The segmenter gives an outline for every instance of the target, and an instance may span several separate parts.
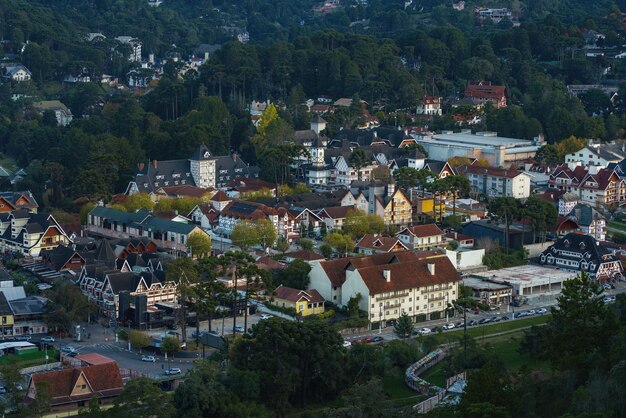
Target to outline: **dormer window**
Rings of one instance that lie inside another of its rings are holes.
[[[567,248],[569,248],[570,244],[570,241],[566,239],[565,241],[564,239],[564,246]]]
[[[581,242],[579,245],[580,249],[583,250],[587,247],[586,246],[584,242]]]

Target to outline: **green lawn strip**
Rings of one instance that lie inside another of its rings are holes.
[[[608,222],[607,226],[614,229],[619,230],[625,233],[626,233],[626,223],[621,222],[617,221],[612,221]]]
[[[518,352],[523,336],[521,332],[511,336],[511,334],[494,337],[479,343],[490,346],[492,352],[502,359],[510,371],[516,371],[523,367],[527,367],[532,370],[537,370],[547,372],[551,369],[548,361],[544,360],[538,360],[526,353],[523,354]]]
[[[445,387],[445,381],[447,377],[444,373],[444,361],[440,362],[422,374],[420,377],[430,383],[440,387]]]
[[[38,365],[45,364],[45,351],[35,351],[37,352],[26,353],[22,355],[7,355],[0,357],[0,364],[5,364],[10,363],[14,365],[19,368],[23,368],[30,367]],[[49,362],[53,362],[58,361],[59,357],[58,351],[52,350],[48,350]]]
[[[541,325],[547,323],[549,316],[546,315],[514,320],[504,321],[495,324],[479,325],[467,328],[467,335],[473,338],[478,338],[487,337],[492,334],[507,332],[536,325]],[[437,338],[443,343],[449,342],[462,336],[464,331],[462,327],[460,329],[437,334]]]

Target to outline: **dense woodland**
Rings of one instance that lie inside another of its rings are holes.
[[[294,129],[307,129],[309,117],[302,105],[305,99],[325,95],[366,99],[369,111],[388,124],[407,124],[406,115],[426,93],[438,95],[448,101],[459,99],[468,81],[485,79],[508,87],[510,107],[500,110],[488,108],[481,124],[471,129],[496,131],[503,136],[531,138],[542,132],[551,144],[572,136],[610,140],[622,137],[626,127],[625,108],[626,88],[621,89],[614,104],[596,90],[579,99],[566,94],[566,83],[589,84],[601,81],[606,58],[586,58],[579,49],[584,43],[582,32],[590,28],[607,33],[607,44],[622,45],[623,33],[618,6],[604,3],[539,1],[515,3],[522,16],[519,28],[503,21],[498,25],[474,22],[471,7],[462,12],[453,12],[448,2],[418,2],[405,10],[395,2],[371,1],[368,7],[345,7],[342,11],[323,17],[313,16],[310,1],[284,2],[250,2],[170,1],[155,9],[140,1],[88,1],[32,2],[4,0],[0,2],[0,25],[3,29],[2,53],[15,55],[32,71],[34,82],[0,84],[0,151],[30,174],[19,187],[32,189],[39,196],[46,189],[45,205],[73,209],[71,201],[78,197],[107,197],[123,190],[139,161],[188,157],[196,146],[205,142],[216,155],[239,151],[247,162],[254,164],[263,150],[249,140],[256,133],[244,109],[251,100],[269,100],[286,105],[271,135],[275,142],[286,143]],[[183,79],[177,76],[178,62],[167,62],[162,79],[139,96],[103,88],[97,81],[105,72],[124,80],[127,71],[138,64],[126,61],[124,48],[111,40],[118,35],[133,35],[142,41],[144,54],[188,56],[201,43],[222,43],[221,47],[197,73]],[[61,99],[77,115],[89,115],[88,119],[77,118],[68,128],[56,127],[53,119],[39,116],[28,107],[34,99]],[[355,124],[359,117],[348,111],[329,115],[328,135]],[[78,68],[88,70],[95,83],[61,84],[64,75]],[[455,127],[449,108],[443,117],[435,117],[428,128],[435,130]],[[253,41],[246,45],[233,40],[229,27],[246,27]],[[625,65],[614,59],[608,77],[621,79]],[[91,44],[83,38],[87,32],[103,32],[108,40]],[[358,30],[351,24],[357,17],[369,20],[369,29]],[[286,152],[274,158],[287,158],[294,153]],[[266,178],[274,177],[261,167]],[[22,99],[10,100],[17,93]]]

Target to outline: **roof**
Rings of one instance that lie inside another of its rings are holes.
[[[287,287],[280,285],[275,290],[275,298],[289,301],[294,303],[304,298],[310,303],[317,303],[324,302],[324,299],[318,291],[314,289],[303,290]]]
[[[12,315],[13,313],[9,304],[3,292],[0,292],[0,315]]]
[[[117,363],[114,362],[75,368],[68,368],[60,370],[33,374],[31,377],[31,384],[47,383],[49,386],[49,394],[52,399],[52,405],[80,400],[89,399],[95,396],[99,397],[114,396],[123,390],[123,381]],[[81,375],[85,378],[93,393],[76,396],[70,396],[78,380]]]
[[[595,268],[588,270],[596,273],[599,269],[601,264],[605,262],[612,262],[618,260],[615,256],[611,254],[610,250],[603,246],[599,246],[594,238],[588,235],[575,233],[568,233],[542,252],[541,258],[552,256],[556,258],[563,259],[568,259],[576,261],[584,260],[595,265]],[[565,250],[565,253],[558,253]]]
[[[215,189],[209,188],[203,188],[186,184],[188,185],[169,186],[165,186],[161,187],[156,191],[169,196],[175,196],[177,197],[182,196],[200,198],[204,196]]]
[[[87,365],[97,365],[111,363],[115,363],[115,360],[96,353],[90,353],[78,355],[74,357]]]
[[[67,106],[58,100],[50,100],[46,101],[33,102],[33,106],[34,108],[40,111],[53,110],[60,110],[66,113],[71,113]]]
[[[288,257],[296,259],[301,259],[307,261],[324,260],[325,258],[321,255],[311,250],[297,250],[299,251],[290,252],[285,254],[285,257]]]
[[[410,227],[406,227],[397,234],[402,234],[406,230],[411,234],[417,237],[429,237],[433,236],[444,235],[444,232],[435,224],[425,224],[421,225],[415,225]]]
[[[361,240],[354,246],[357,248],[361,248],[372,249],[381,252],[388,252],[393,250],[397,245],[401,246],[403,250],[407,250],[407,248],[397,237],[382,236],[374,234],[367,234],[361,238]]]
[[[518,171],[514,169],[508,168],[486,167],[482,167],[474,165],[465,165],[456,168],[457,173],[465,175],[470,174],[481,175],[485,175],[495,177],[509,178],[513,178],[517,177],[521,175],[527,175],[526,173]]]
[[[575,219],[579,225],[586,226],[590,226],[594,221],[599,220],[605,220],[604,216],[599,213],[596,209],[587,204],[579,203],[571,210],[568,216]]]
[[[440,284],[459,281],[460,277],[456,269],[447,256],[442,255],[440,256],[424,259],[420,258],[404,262],[358,268],[358,272],[372,295],[398,290],[417,288],[436,284]],[[389,276],[389,281],[385,276]]]
[[[323,208],[319,215],[322,217],[327,217],[333,219],[341,219],[346,218],[348,212],[355,210],[354,204],[349,206],[341,206],[329,207]]]
[[[48,300],[46,298],[38,296],[30,296],[27,297],[10,301],[10,305],[14,315],[20,315],[43,314],[45,311],[45,306]]]
[[[501,86],[491,85],[491,82],[482,82],[478,82],[470,83],[466,89],[464,95],[467,98],[494,99],[498,100],[505,96],[506,96],[506,86]]]
[[[211,201],[222,202],[234,200],[228,196],[224,191],[220,190],[219,190],[215,195],[211,197]]]

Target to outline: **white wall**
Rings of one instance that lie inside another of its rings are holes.
[[[446,255],[450,260],[457,270],[462,270],[468,268],[477,267],[482,265],[482,260],[485,253],[485,249],[477,249],[473,250],[466,250],[458,251],[446,250]]]

